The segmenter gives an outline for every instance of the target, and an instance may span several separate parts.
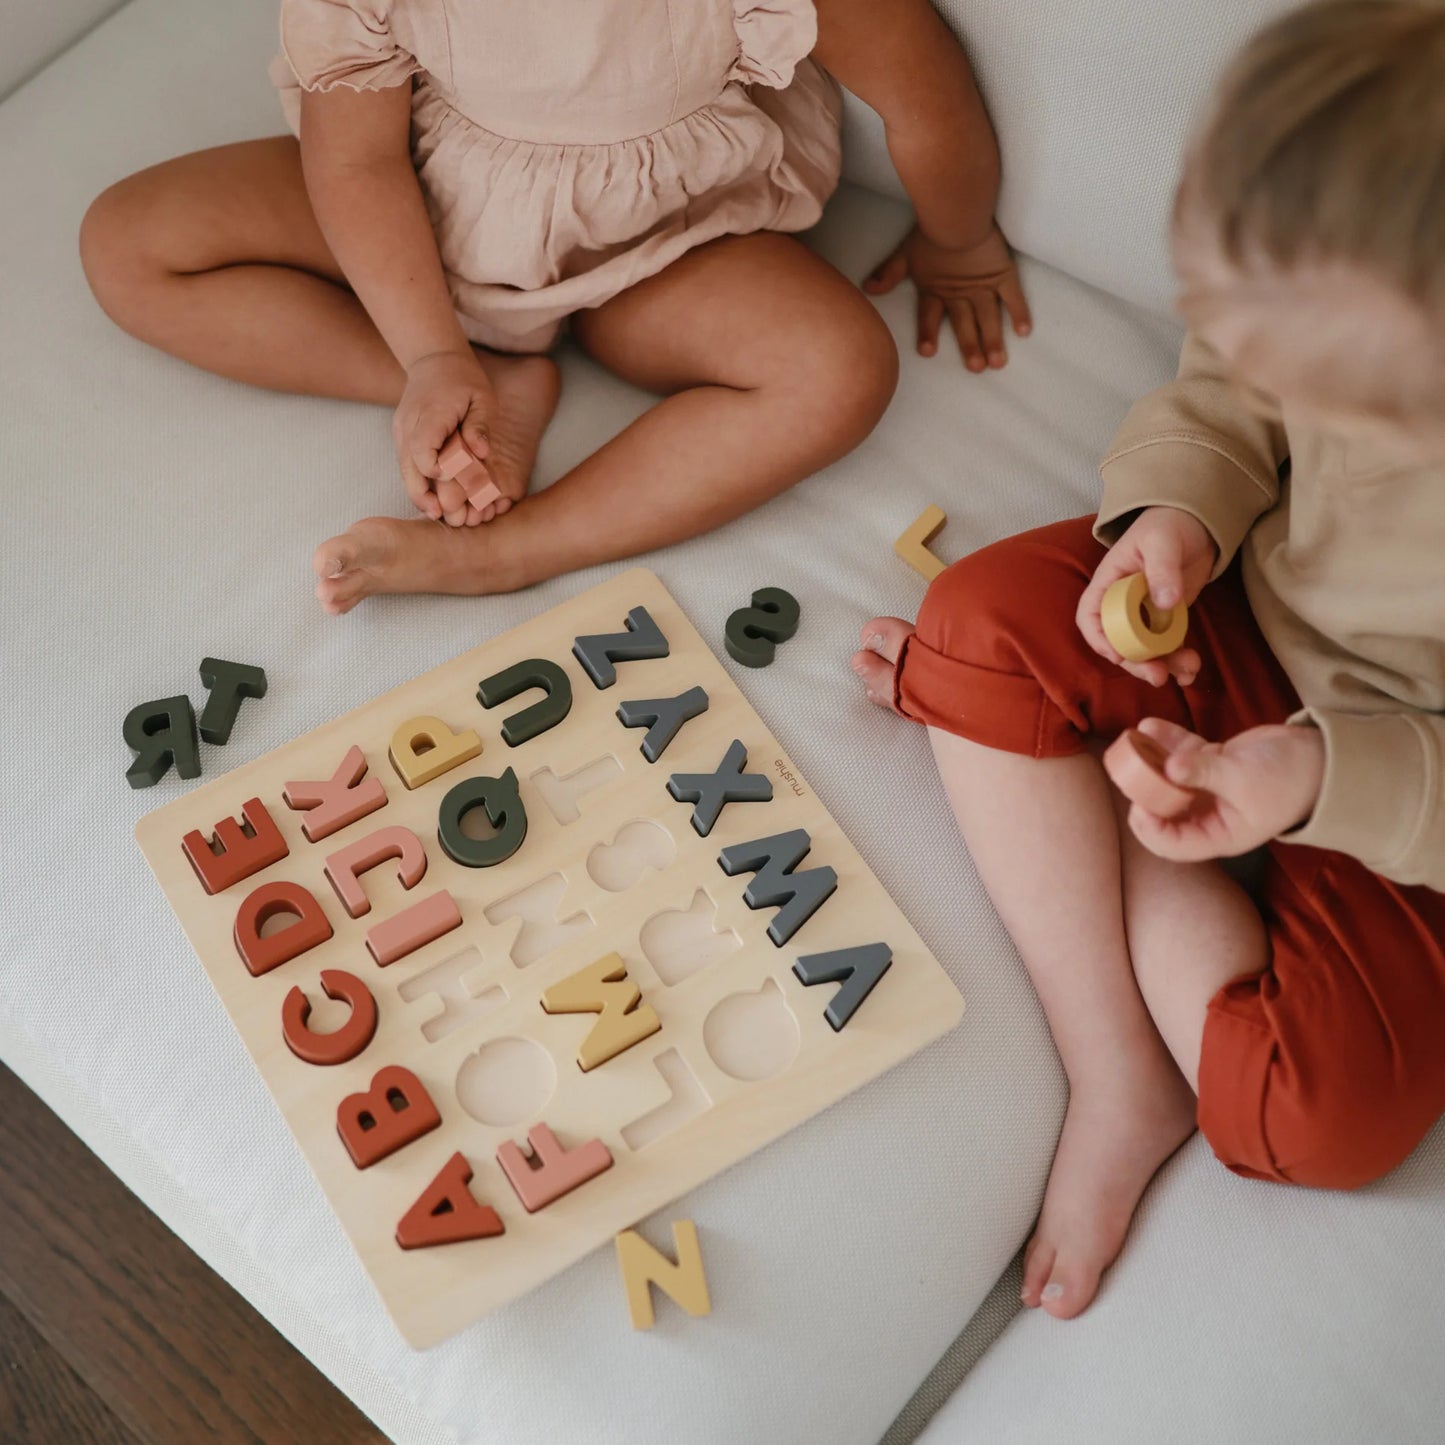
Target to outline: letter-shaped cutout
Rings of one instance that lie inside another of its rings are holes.
[[[244,698],[263,698],[267,690],[266,674],[262,668],[206,657],[200,665],[199,674],[209,694],[199,722],[199,732],[202,739],[213,745],[224,745],[228,742]]]
[[[333,930],[320,905],[312,893],[299,883],[281,880],[259,886],[244,899],[237,912],[233,932],[236,948],[249,972],[258,977],[290,961],[332,937]],[[260,931],[273,918],[286,913],[295,914],[295,920],[282,929],[263,938]]]
[[[418,788],[480,754],[483,748],[481,739],[472,729],[454,733],[445,722],[433,716],[420,716],[409,720],[395,731],[388,753],[393,767],[409,791]]]
[[[631,1229],[616,1235],[615,1245],[633,1329],[650,1330],[655,1322],[650,1287],[653,1283],[695,1319],[710,1314],[710,1301],[697,1230],[692,1220],[676,1220],[672,1225],[677,1261],[673,1262]]]
[[[734,739],[715,772],[708,774],[673,774],[667,785],[669,794],[677,801],[696,803],[691,820],[694,831],[707,838],[727,804],[735,802],[764,802],[773,799],[771,780],[762,774],[744,773],[748,755],[742,741]]]
[[[533,1156],[529,1159],[515,1142],[507,1140],[497,1150],[497,1161],[527,1212],[534,1213],[612,1167],[613,1157],[600,1139],[593,1139],[570,1150],[564,1150],[551,1129],[543,1122],[528,1130],[527,1139]]]
[[[307,842],[316,843],[385,805],[389,801],[379,778],[366,777],[368,765],[362,750],[354,745],[349,748],[332,777],[326,780],[286,782],[283,787],[282,798],[291,810],[307,812],[301,826]]]
[[[368,1090],[345,1097],[337,1107],[337,1131],[358,1169],[364,1169],[397,1151],[440,1125],[440,1116],[428,1092],[411,1071],[399,1065],[389,1065],[376,1073]]]
[[[478,688],[478,700],[484,708],[491,709],[528,690],[541,689],[546,695],[543,699],[506,719],[501,730],[503,741],[510,747],[519,746],[561,723],[569,713],[572,702],[571,686],[567,674],[560,666],[546,659],[531,659],[514,665],[482,681]]]
[[[215,847],[200,830],[193,830],[182,838],[182,849],[208,895],[215,895],[288,856],[289,850],[275,823],[258,797],[243,802],[241,823],[230,817],[219,820],[214,828]]]
[[[305,1063],[321,1066],[331,1066],[349,1061],[364,1051],[374,1036],[378,1020],[378,1009],[373,995],[364,983],[353,974],[339,970],[323,970],[320,975],[321,986],[327,997],[350,1005],[351,1014],[340,1028],[327,1033],[318,1033],[307,1027],[312,1003],[299,985],[292,988],[283,1002],[282,1015],[283,1038],[291,1052]]]
[[[707,711],[709,704],[708,693],[700,686],[694,686],[686,692],[675,697],[622,702],[617,711],[617,718],[628,728],[647,727],[648,731],[642,740],[640,750],[649,765],[657,762],[685,723]]]
[[[800,619],[800,606],[791,594],[781,588],[765,587],[753,591],[750,607],[739,609],[729,616],[725,625],[725,645],[730,656],[747,667],[757,668],[769,665],[774,659],[777,644],[789,640],[796,634]]]
[[[547,1014],[594,1013],[601,1015],[578,1049],[577,1061],[582,1071],[586,1073],[660,1030],[662,1023],[651,1006],[641,1002],[640,988],[628,978],[625,963],[613,952],[541,993],[541,1006]]]
[[[774,906],[780,909],[768,926],[768,936],[775,946],[782,947],[835,891],[838,877],[831,867],[823,866],[797,873],[793,871],[811,849],[811,840],[806,830],[798,830],[725,848],[719,856],[718,863],[729,877],[748,870],[756,875],[744,892],[744,901],[751,910]]]
[[[615,662],[664,658],[669,655],[669,643],[645,608],[639,605],[631,610],[626,619],[626,631],[621,633],[581,636],[574,640],[574,654],[598,689],[606,689],[616,683]]]
[[[325,875],[351,918],[361,917],[370,911],[371,905],[358,876],[388,860],[397,859],[396,873],[404,889],[410,890],[420,882],[428,868],[424,847],[416,834],[404,826],[395,825],[382,828],[328,856],[324,866]]]
[[[509,768],[499,778],[487,777],[471,778],[456,785],[446,795],[439,810],[438,839],[450,859],[466,867],[483,868],[495,866],[507,860],[521,847],[527,832],[527,817],[515,771]],[[493,837],[475,840],[462,831],[462,821],[476,807],[484,808],[487,818],[497,831]]]
[[[401,913],[373,926],[366,935],[366,947],[378,965],[386,967],[460,926],[462,918],[454,899],[448,890],[443,890],[416,903]]]
[[[501,1235],[506,1232],[496,1210],[477,1201],[467,1186],[474,1175],[465,1156],[457,1151],[398,1222],[395,1237],[400,1249],[409,1250]]]
[[[889,968],[892,960],[891,949],[883,942],[799,957],[792,968],[795,975],[806,987],[834,981],[842,985],[825,1008],[824,1018],[835,1032],[842,1030]]]
[[[122,728],[124,740],[137,755],[125,775],[133,790],[154,786],[174,763],[181,779],[192,779],[200,776],[201,771],[194,713],[188,697],[177,696],[144,703],[132,709],[125,718]]]

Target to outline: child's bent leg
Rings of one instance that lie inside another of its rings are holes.
[[[317,224],[302,176],[299,145],[289,136],[227,146],[177,158],[118,182],[92,203],[81,229],[81,252],[88,279],[103,308],[123,329],[166,352],[220,375],[270,389],[396,406],[407,376],[345,280]],[[495,391],[489,467],[508,496],[520,494],[528,482],[541,434],[556,404],[557,368],[544,356],[512,357],[477,352]]]
[[[83,265],[97,299],[119,326],[152,345],[217,374],[271,389],[396,405],[405,375],[343,277],[315,220],[302,176],[299,147],[291,137],[278,137],[186,155],[134,175],[112,186],[92,204],[83,223],[80,242]]]
[[[1126,931],[1124,857],[1113,791],[1088,742],[1108,737],[1150,712],[1199,726],[1189,710],[1196,697],[1222,699],[1226,690],[1153,689],[1093,655],[1073,624],[1077,600],[1103,551],[1092,539],[1086,518],[997,543],[948,569],[931,587],[916,631],[894,618],[867,623],[854,665],[875,702],[927,722],[944,783],[977,866],[1037,988],[1070,1081],[1070,1105],[1026,1264],[1024,1301],[1070,1317],[1090,1303],[1102,1272],[1117,1254],[1137,1202],[1153,1173],[1194,1127],[1194,1097],[1160,1037],[1135,983]]]
[[[1269,955],[1268,970],[1227,982],[1207,1003],[1199,1049],[1199,1125],[1219,1160],[1245,1176],[1326,1188],[1353,1188],[1378,1178],[1403,1161],[1445,1110],[1445,1052],[1439,1045],[1445,1022],[1445,895],[1425,887],[1401,887],[1345,856],[1273,843],[1259,892]],[[1155,957],[1162,987],[1169,959]]]
[[[1102,1273],[1116,1257],[1140,1197],[1159,1166],[1194,1130],[1194,1098],[1160,1038],[1135,984],[1125,932],[1119,840],[1110,786],[1099,762],[1089,754],[1039,760],[989,748],[931,728],[935,756],[961,831],[1004,924],[1012,936],[1041,1000],[1070,1085],[1069,1104],[1037,1227],[1026,1255],[1023,1300],[1065,1319],[1080,1313],[1094,1297]]]
[[[1261,973],[1270,961],[1269,939],[1257,905],[1217,863],[1182,864],[1162,859],[1145,848],[1127,827],[1127,801],[1116,795],[1123,849],[1124,896],[1126,931],[1136,980],[1154,1022],[1190,1087],[1198,1094],[1201,1048],[1208,1007],[1218,992],[1233,980]]]
[[[632,383],[665,394],[665,399],[556,483],[485,527],[464,533],[374,519],[318,550],[319,593],[330,610],[344,610],[370,591],[492,592],[520,588],[561,573],[666,546],[731,521],[851,450],[872,430],[888,404],[896,381],[897,357],[891,338],[869,302],[837,271],[790,237],[762,233],[717,241],[690,253],[664,271],[574,321],[579,340],[599,361]]]

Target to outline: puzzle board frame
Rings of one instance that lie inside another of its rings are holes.
[[[956,1026],[964,1009],[959,992],[659,580],[641,568],[624,573],[142,818],[135,831],[144,854],[400,1332],[413,1347],[426,1348],[545,1281],[613,1236],[783,1134]],[[584,1075],[574,1056],[596,1015],[548,1015],[538,1004],[542,991],[615,950],[661,1021],[661,1030]],[[813,845],[797,871],[827,864],[838,873],[837,888],[783,948],[765,933],[775,908],[748,909],[742,896],[753,875],[726,876],[716,860],[725,846],[805,828]],[[362,1171],[337,1136],[337,1105],[393,1063],[415,1072],[441,1112],[442,1126]],[[438,847],[438,804],[456,783],[516,770],[529,832],[517,853],[493,868],[463,868]],[[280,879],[302,883],[317,898],[335,931],[329,940],[260,977],[243,967],[231,934],[239,903],[258,886]],[[530,1038],[552,1058],[556,1087],[541,1108],[507,1128],[482,1123],[462,1104],[458,1073],[486,1042],[504,1037]],[[725,998],[777,990],[796,1023],[797,1053],[779,1075],[754,1080],[723,1071],[702,1037],[706,1017]],[[545,1121],[567,1149],[599,1137],[613,1154],[614,1166],[536,1213],[527,1214],[496,1162],[497,1147]],[[331,967],[363,978],[380,1008],[375,1037],[355,1059],[326,1068],[303,1062],[282,1041],[281,1004],[294,985],[306,991],[318,1033],[338,1027],[347,1010],[321,993],[318,976]],[[505,1235],[404,1251],[394,1240],[397,1223],[457,1150],[472,1165],[471,1194],[500,1213]],[[287,842],[288,857],[209,897],[180,848],[191,829],[205,835],[259,797]],[[313,844],[281,794],[288,780],[330,778],[353,743],[387,792],[386,806]],[[549,658],[569,675],[572,711],[559,725],[513,748],[502,741],[501,725],[538,698],[530,692],[488,711],[476,699],[479,681],[528,658]],[[426,849],[426,878],[408,895],[391,863],[360,875],[372,911],[352,920],[322,873],[326,857],[379,828],[406,825]],[[727,957],[666,985],[639,945],[649,918],[688,909],[700,889],[717,905],[712,927],[742,941]],[[796,957],[881,940],[892,949],[892,965],[841,1032],[823,1019],[837,984],[804,987],[791,970]],[[674,772],[711,773],[735,738],[747,746],[747,769],[772,778],[772,801],[728,804],[707,838],[693,831],[692,804],[673,800],[665,785]],[[556,918],[586,912],[595,926],[521,967],[510,958],[523,920],[488,920],[487,910],[555,872],[567,880]],[[387,758],[392,734],[412,717],[429,714],[482,737],[482,753],[410,792]],[[452,893],[463,925],[382,969],[362,942],[370,927],[441,887]],[[619,632],[634,607],[644,606],[669,641],[668,658],[618,662],[616,685],[599,689],[572,655],[575,636]],[[636,820],[656,822],[675,843],[674,861],[620,892],[594,882],[587,861]],[[461,979],[473,1000],[500,986],[500,1005],[431,1042],[421,1028],[443,1012],[433,992],[402,999],[402,986],[471,948],[480,959]],[[626,729],[615,714],[622,701],[676,696],[700,684],[710,707],[685,724],[655,764],[639,752],[644,729]],[[712,1104],[634,1151],[621,1131],[667,1104],[672,1092],[655,1061],[674,1049]],[[612,782],[580,797],[575,821],[560,823],[533,781],[546,768],[561,779],[608,755],[622,768]]]

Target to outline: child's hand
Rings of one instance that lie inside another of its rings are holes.
[[[453,526],[474,525],[482,518],[458,480],[441,480],[438,453],[449,437],[459,429],[471,454],[483,462],[489,451],[487,427],[493,404],[492,383],[471,351],[466,352],[441,352],[421,358],[409,369],[406,389],[393,418],[393,434],[398,460],[409,497],[422,514]]]
[[[982,243],[969,248],[950,248],[933,243],[916,224],[904,242],[864,281],[864,291],[877,296],[892,291],[905,276],[911,276],[918,290],[917,347],[922,356],[937,354],[939,329],[946,312],[956,335],[965,364],[973,372],[1002,368],[1007,361],[1001,312],[1006,308],[1018,337],[1027,336],[1031,329],[1031,316],[1009,245],[996,224]]]
[[[1201,659],[1192,648],[1183,648],[1164,658],[1138,663],[1125,661],[1108,641],[1101,620],[1102,600],[1109,586],[1122,577],[1144,572],[1152,602],[1163,608],[1192,604],[1210,577],[1219,551],[1209,531],[1192,515],[1170,506],[1147,507],[1104,557],[1079,602],[1075,621],[1093,651],[1144,681],[1160,687],[1173,677],[1186,687],[1197,678]]]
[[[1134,804],[1128,817],[1131,830],[1149,850],[1164,858],[1184,862],[1243,855],[1305,821],[1316,806],[1324,779],[1325,747],[1322,735],[1313,727],[1280,725],[1251,728],[1223,744],[1209,743],[1181,726],[1153,717],[1138,726],[1169,753],[1164,772],[1171,782],[1200,791],[1200,799],[1185,816],[1163,819]]]

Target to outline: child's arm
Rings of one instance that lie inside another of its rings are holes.
[[[412,501],[434,519],[443,513],[433,486],[438,474],[437,453],[448,437],[459,428],[473,454],[484,458],[490,387],[456,316],[409,150],[411,83],[378,90],[357,91],[340,86],[325,92],[305,91],[302,98],[301,151],[307,188],[320,228],[348,281],[409,378],[394,428],[399,459]]]
[[[1100,467],[1105,489],[1095,530],[1096,537],[1109,548],[1082,597],[1076,618],[1081,632],[1096,652],[1156,686],[1173,677],[1185,685],[1194,682],[1200,659],[1186,647],[1168,658],[1138,664],[1122,660],[1105,637],[1100,616],[1104,591],[1122,576],[1144,572],[1153,602],[1163,607],[1192,604],[1204,586],[1228,567],[1248,531],[1279,499],[1279,471],[1288,454],[1288,442],[1280,416],[1247,401],[1218,354],[1193,336],[1185,341],[1177,379],[1142,398],[1128,413]]]
[[[927,0],[817,0],[819,34],[814,58],[882,117],[892,159],[918,216],[915,230],[867,282],[868,291],[887,292],[910,273],[919,289],[918,350],[933,355],[943,315],[948,315],[970,370],[1006,364],[1001,310],[1008,310],[1017,335],[1027,335],[1032,323],[1013,259],[993,217],[1001,174],[997,140],[963,49]]]

